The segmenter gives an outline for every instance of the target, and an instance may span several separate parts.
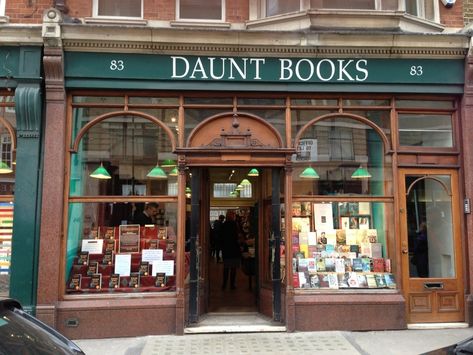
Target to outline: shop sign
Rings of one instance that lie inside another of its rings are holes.
[[[419,84],[462,84],[464,80],[464,60],[430,59],[327,58],[271,58],[199,56],[163,55],[66,52],[66,76],[70,78],[103,78],[184,81],[237,82],[311,83],[336,83],[347,84],[366,83]]]

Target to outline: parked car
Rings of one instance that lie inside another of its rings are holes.
[[[471,337],[452,345],[431,351],[421,355],[462,355],[473,354],[473,337]]]
[[[43,355],[76,355],[85,354],[77,345],[55,330],[22,310],[20,303],[12,299],[0,299],[0,355],[34,354]]]

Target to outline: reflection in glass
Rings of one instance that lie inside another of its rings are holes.
[[[419,277],[423,278],[434,277],[455,277],[454,260],[454,244],[452,218],[452,203],[450,191],[451,182],[449,176],[430,176],[424,178],[420,176],[406,176],[406,187],[409,191],[406,202],[406,209],[410,260],[409,269],[410,277]]]
[[[452,147],[453,143],[452,122],[451,115],[431,114],[399,114],[399,143],[403,146],[416,146],[439,147]]]

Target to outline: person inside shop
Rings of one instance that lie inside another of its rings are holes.
[[[416,266],[417,270],[417,276],[420,277],[424,277],[424,278],[429,276],[428,250],[428,241],[427,226],[426,222],[421,222],[418,229],[414,243],[414,254],[411,261]]]
[[[145,204],[143,211],[137,211],[137,212],[134,217],[134,223],[142,226],[146,225],[155,224],[156,222],[156,216],[158,212],[158,204],[153,202],[152,202]]]
[[[222,229],[225,218],[225,216],[223,215],[219,215],[218,219],[214,221],[212,226],[211,233],[211,255],[215,258],[217,262],[220,262],[221,260],[222,238],[223,240],[222,233]]]
[[[236,220],[236,215],[234,211],[230,210],[227,212],[225,221],[222,226],[222,253],[224,266],[223,277],[222,290],[226,290],[228,279],[230,276],[230,289],[236,289],[236,272],[240,265],[241,255],[241,251],[239,241],[239,237],[238,226]]]

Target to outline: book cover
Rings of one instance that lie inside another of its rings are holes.
[[[89,286],[89,288],[94,289],[101,289],[102,281],[102,274],[98,273],[91,275],[91,280]]]
[[[369,221],[369,217],[359,217],[358,221],[359,229],[368,229],[370,228]]]
[[[106,251],[103,257],[102,262],[103,265],[112,265],[113,263],[113,251],[107,250],[109,251]]]
[[[384,259],[382,258],[373,258],[373,272],[384,272],[385,268],[384,263]]]
[[[166,277],[165,273],[157,273],[155,278],[154,283],[155,287],[164,287],[166,284]]]
[[[357,236],[359,231],[351,229],[347,229],[346,231],[345,229],[346,239],[345,243],[348,245],[357,245],[358,241]]]
[[[110,251],[114,252],[115,250],[115,240],[113,239],[106,239],[104,245],[105,243],[104,249],[105,247],[105,252]]]
[[[337,230],[336,231],[336,244],[342,245],[346,244],[346,230],[344,229],[339,229]]]
[[[82,275],[80,274],[74,274],[71,279],[69,286],[70,289],[78,290],[81,289],[81,285]]]
[[[391,289],[395,289],[397,286],[395,280],[394,275],[390,273],[386,273],[385,275],[384,273],[385,284],[386,282],[386,287],[390,288]]]
[[[350,288],[358,288],[359,286],[358,277],[356,272],[350,272],[349,275],[348,280],[348,284]]]
[[[352,268],[354,272],[361,272],[363,271],[363,267],[362,260],[361,258],[356,258],[352,260]]]
[[[317,271],[316,264],[316,259],[314,258],[307,258],[307,269],[308,271],[313,273]]]
[[[87,275],[91,275],[99,273],[98,272],[99,265],[98,261],[90,261],[88,266],[87,269]]]
[[[293,274],[293,287],[295,288],[299,288],[299,276],[297,272],[296,272],[294,273]]]
[[[167,228],[165,227],[159,227],[158,230],[158,239],[167,239]]]
[[[329,279],[328,275],[330,274],[319,274],[319,280],[321,289],[322,288],[329,288]]]
[[[368,229],[367,232],[367,238],[369,243],[377,243],[377,230],[375,229]]]
[[[140,274],[138,273],[131,273],[130,275],[130,279],[127,287],[136,288],[140,287]]]
[[[99,238],[104,239],[115,239],[115,227],[100,226],[98,230],[99,230]]]
[[[360,256],[363,257],[372,257],[372,254],[371,243],[362,243],[360,247]]]
[[[383,274],[375,274],[375,278],[376,282],[378,288],[383,288],[387,287],[385,279]]]
[[[325,234],[326,239],[326,243],[323,244],[328,244],[335,245],[337,242],[337,237],[336,230],[327,230]]]
[[[326,271],[325,262],[325,258],[317,258],[316,261],[316,265],[317,271],[324,272],[322,271]]]
[[[368,288],[367,280],[365,275],[363,274],[357,274],[358,282],[360,288]]]
[[[314,246],[317,244],[317,233],[315,232],[308,232],[307,235],[307,239],[309,247]]]
[[[335,261],[335,272],[340,273],[345,273],[345,259],[340,258],[336,258]]]
[[[359,253],[359,245],[355,244],[351,244],[353,245],[350,245],[350,252]]]
[[[146,225],[141,227],[141,237],[145,239],[157,239],[158,237],[158,228],[159,227],[155,226]]]
[[[309,274],[306,272],[298,272],[299,282],[299,287],[302,288],[310,288],[309,280],[308,278]]]
[[[159,243],[160,242],[156,239],[150,239],[148,242],[148,249],[158,249]]]
[[[139,274],[142,276],[148,276],[149,274],[149,262],[147,261],[141,261],[139,267]]]
[[[345,265],[345,270],[348,272],[352,272],[353,270],[353,263],[352,265],[353,258],[346,258],[344,259]]]
[[[109,288],[119,288],[120,286],[120,275],[118,274],[113,274],[110,276],[109,283]]]
[[[391,261],[390,259],[384,259],[385,267],[385,271],[389,273],[391,273],[392,272]]]
[[[119,253],[140,253],[140,225],[119,225]]]
[[[337,289],[339,288],[338,277],[336,273],[330,273],[328,274],[327,274],[329,286],[329,288],[333,289]]]
[[[300,232],[299,235],[299,244],[302,245],[302,244],[306,245],[310,244],[308,242],[308,233],[310,232],[307,232],[303,231],[305,232]]]
[[[88,265],[89,261],[89,253],[85,251],[84,252],[80,252],[78,256],[77,263],[79,265]]]
[[[335,258],[325,258],[325,271],[330,272],[335,272]]]
[[[306,244],[300,244],[299,247],[300,253],[301,253],[305,256],[303,257],[307,257],[309,256],[308,245]]]
[[[341,217],[340,220],[340,228],[345,230],[348,229],[349,229],[350,223],[350,218],[348,217]]]
[[[301,216],[302,209],[301,204],[300,202],[293,202],[292,209],[292,216]]]
[[[348,272],[346,273],[341,273],[337,275],[338,278],[339,288],[349,288],[349,284],[348,282],[349,278],[349,274]]]
[[[311,274],[310,277],[310,287],[313,288],[318,288],[322,287],[320,285],[319,274]]]
[[[171,240],[167,240],[166,243],[166,253],[174,253],[175,249],[175,241]]]
[[[333,244],[328,244],[326,245],[325,246],[325,250],[327,254],[331,254],[331,253],[335,252],[335,245]]]
[[[304,272],[308,271],[308,259],[306,258],[301,258],[299,259],[298,260],[298,272]]]
[[[294,245],[298,246],[299,244],[299,232],[293,230],[292,233],[292,243],[294,247]]]
[[[377,288],[377,285],[374,274],[367,274],[366,277],[368,288]]]
[[[371,262],[372,264],[371,258],[363,258],[361,259],[362,263],[362,272],[371,272]]]
[[[382,244],[380,243],[371,243],[371,257],[376,258],[381,258],[383,257],[382,252]]]

